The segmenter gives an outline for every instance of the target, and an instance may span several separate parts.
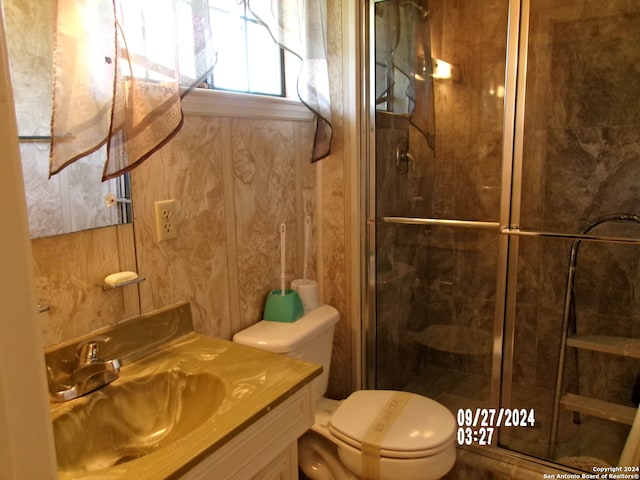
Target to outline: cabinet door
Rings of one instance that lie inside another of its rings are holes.
[[[254,476],[252,480],[298,480],[297,451],[297,443],[295,443],[290,446],[260,472]]]

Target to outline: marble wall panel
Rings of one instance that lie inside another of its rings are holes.
[[[190,301],[196,328],[209,335],[228,337],[230,328],[227,259],[227,245],[225,231],[225,219],[224,188],[222,170],[222,151],[220,137],[220,120],[212,117],[187,117],[182,131],[151,159],[132,172],[132,190],[134,194],[134,220],[139,274],[147,279],[140,287],[142,310],[146,312],[184,300]],[[156,239],[154,201],[176,199],[177,238],[161,242]]]
[[[297,222],[303,219],[296,218],[296,184],[294,162],[298,160],[294,147],[292,122],[267,122],[256,120],[248,121],[233,119],[231,123],[231,138],[233,165],[233,186],[235,195],[238,274],[238,286],[240,298],[240,312],[241,324],[247,326],[261,318],[266,297],[270,291],[280,288],[280,225],[284,223],[287,231],[286,256],[287,285],[293,279],[303,275],[295,267],[300,245],[296,242]]]
[[[538,310],[536,306],[518,304],[516,308],[516,319],[517,327],[515,331],[514,344],[514,351],[518,352],[514,359],[513,374],[520,384],[530,386],[537,386],[536,370],[537,348],[537,342],[531,340],[537,338],[538,334]]]
[[[347,224],[349,198],[346,174],[349,162],[358,162],[359,159],[346,156],[345,149],[345,138],[350,119],[345,116],[346,100],[343,92],[345,47],[349,39],[344,38],[343,10],[348,4],[343,0],[327,0],[327,22],[329,30],[327,50],[334,134],[331,155],[317,163],[317,186],[319,235],[318,239],[322,253],[318,260],[319,264],[318,280],[321,287],[324,302],[335,306],[341,314],[341,319],[335,330],[332,366],[327,395],[333,398],[343,398],[349,394],[356,383],[354,371],[355,358],[353,353],[354,331],[359,331],[360,318],[353,318],[346,313],[350,311],[349,299],[361,287],[352,282],[350,272],[359,260],[351,257],[347,254],[347,248],[351,226]]]
[[[640,75],[634,67],[640,60],[640,52],[634,42],[628,40],[636,36],[640,25],[640,16],[637,11],[627,15],[612,17],[600,12],[590,14],[584,13],[581,18],[568,21],[554,19],[552,34],[553,43],[551,67],[554,79],[552,102],[564,108],[549,110],[548,123],[554,127],[569,127],[602,126],[638,124],[640,120],[640,88],[639,83]]]
[[[344,169],[343,163],[345,159],[343,154],[338,153],[322,161],[318,166],[322,181],[319,194],[322,202],[320,210],[322,253],[319,271],[323,302],[334,305],[341,313],[341,321],[336,327],[334,339],[332,367],[327,395],[333,398],[344,398],[352,390],[354,382],[353,360],[354,322],[361,321],[345,316],[348,309],[347,295],[359,286],[350,284],[347,270],[346,231],[347,227],[344,207],[346,200]]]

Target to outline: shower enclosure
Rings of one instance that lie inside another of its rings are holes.
[[[402,389],[433,397],[454,411],[468,409],[474,414],[484,408],[525,410],[527,421],[508,429],[494,420],[492,438],[459,435],[458,443],[505,449],[593,473],[594,465],[617,465],[636,411],[640,359],[640,223],[628,219],[640,214],[640,2],[587,0],[381,0],[368,4],[370,90],[367,235],[369,274],[367,347],[367,384],[377,388]]]

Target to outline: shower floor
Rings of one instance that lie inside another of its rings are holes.
[[[610,465],[616,465],[629,432],[630,426],[582,415],[580,425],[575,425],[572,420],[572,412],[561,411],[558,438],[554,460],[579,469],[581,457],[592,457]],[[427,396],[445,405],[455,416],[458,409],[475,409],[489,406],[490,390],[490,379],[485,376],[471,374],[428,365],[421,370],[421,378],[412,380],[407,386],[406,390]],[[511,407],[531,409],[535,410],[536,423],[534,427],[503,428],[498,437],[499,445],[510,450],[541,458],[547,458],[553,400],[553,391],[520,385],[513,385]],[[594,460],[588,460],[584,468],[590,470]]]

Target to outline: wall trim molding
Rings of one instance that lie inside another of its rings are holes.
[[[216,116],[251,118],[298,121],[311,121],[316,117],[306,106],[297,100],[286,98],[216,90],[195,89],[183,97],[182,103],[183,113],[189,115]]]

